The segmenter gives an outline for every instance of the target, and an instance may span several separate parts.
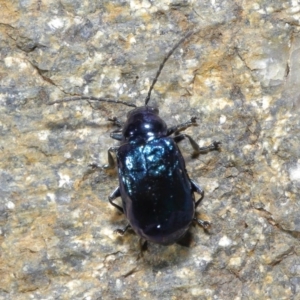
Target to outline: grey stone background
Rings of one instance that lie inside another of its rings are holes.
[[[295,0],[222,1],[138,0],[127,1],[57,0],[0,0],[0,287],[0,299],[295,299],[299,299],[300,285],[300,159],[299,76],[300,58],[300,2]],[[147,252],[139,259],[139,238],[133,233],[119,238],[112,231],[126,224],[125,219],[107,202],[108,195],[118,185],[116,173],[92,172],[87,165],[92,162],[107,163],[107,147],[118,144],[108,137],[113,128],[106,118],[116,116],[124,120],[130,107],[105,103],[94,109],[84,101],[47,105],[51,101],[74,95],[106,96],[142,105],[152,80],[166,52],[190,29],[199,30],[181,45],[167,63],[154,90],[150,104],[157,105],[168,126],[189,120],[192,115],[198,117],[199,126],[186,130],[202,146],[214,140],[222,141],[222,150],[192,159],[190,145],[183,141],[180,146],[185,157],[189,174],[204,188],[206,195],[198,210],[200,217],[213,223],[208,233],[195,226],[191,227],[192,241],[190,247],[174,245],[166,247],[150,244]]]

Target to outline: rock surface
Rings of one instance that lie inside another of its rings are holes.
[[[298,299],[300,291],[300,120],[299,116],[300,96],[300,31],[300,4],[294,0],[282,1],[260,0],[255,2],[238,0],[206,1],[163,0],[158,2],[143,0],[122,1],[26,0],[13,1],[0,0],[0,211],[0,299],[276,299]],[[51,101],[74,95],[89,95],[114,98],[142,105],[160,63],[167,51],[190,29],[198,31],[182,44],[167,63],[155,87],[150,103],[159,107],[161,115],[170,126],[189,120],[192,115],[198,117],[199,126],[186,130],[201,146],[217,140],[222,142],[222,150],[192,159],[190,145],[183,141],[180,146],[186,159],[188,173],[205,189],[206,195],[198,210],[201,217],[213,223],[208,233],[195,226],[191,228],[192,242],[189,248],[175,244],[167,247],[150,244],[147,252],[139,259],[139,238],[132,233],[119,238],[112,232],[127,222],[108,202],[108,195],[118,184],[116,173],[92,172],[88,166],[90,162],[107,163],[107,147],[118,144],[108,137],[113,128],[106,118],[116,116],[124,120],[130,107],[105,103],[94,108],[84,101],[47,105]]]

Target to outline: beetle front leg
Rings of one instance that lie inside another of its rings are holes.
[[[179,132],[184,130],[191,126],[197,126],[196,119],[197,119],[196,117],[192,117],[191,120],[181,124],[173,126],[167,129],[167,136],[168,136],[174,133],[179,133]]]
[[[196,157],[200,154],[210,152],[208,151],[219,150],[220,148],[221,142],[217,142],[215,141],[211,144],[209,146],[201,147],[198,145],[192,137],[186,134],[178,134],[173,138],[176,143],[178,143],[184,139],[187,138],[189,141],[194,151],[192,155],[192,157]]]

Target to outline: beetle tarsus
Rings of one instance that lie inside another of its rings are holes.
[[[113,139],[120,141],[124,138],[123,137],[122,133],[119,132],[121,131],[117,131],[110,133],[110,137]]]
[[[122,236],[127,232],[127,230],[131,228],[130,224],[128,224],[123,228],[125,229],[119,229],[121,228],[114,230],[114,234],[115,233]]]
[[[219,150],[220,150],[220,147],[222,143],[218,141],[213,141],[211,144],[205,147],[199,147],[199,154],[202,153],[206,153],[210,151]]]
[[[196,218],[196,217],[192,220],[194,221],[200,226],[204,228],[206,230],[210,228],[211,227],[211,223],[210,222],[199,219]]]
[[[104,168],[96,163],[91,163],[88,165],[92,170],[100,169]]]
[[[113,118],[108,118],[108,122],[109,121],[113,123],[113,125],[120,127],[120,128],[123,127],[123,122],[122,122],[116,117],[111,117]]]
[[[221,146],[222,143],[218,141],[213,141],[212,145],[214,146],[214,149],[211,150],[220,150]]]

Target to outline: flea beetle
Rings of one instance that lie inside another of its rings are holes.
[[[181,141],[186,139],[190,142],[195,155],[213,150],[218,150],[221,143],[217,141],[206,147],[200,147],[189,135],[182,133],[186,128],[196,125],[196,118],[192,117],[189,121],[169,128],[163,119],[159,117],[159,112],[157,108],[148,105],[153,88],[167,60],[184,40],[191,36],[194,32],[190,31],[171,48],[160,65],[149,89],[144,106],[138,107],[133,104],[117,100],[92,97],[72,97],[53,102],[70,101],[82,99],[90,101],[101,101],[119,103],[136,107],[127,113],[127,121],[123,124],[116,118],[108,119],[120,128],[110,134],[111,138],[120,141],[120,146],[108,148],[108,164],[101,167],[107,169],[115,168],[114,154],[116,158],[119,181],[119,186],[109,195],[109,202],[126,216],[128,223],[125,228],[116,230],[119,234],[123,234],[130,228],[134,230],[136,234],[147,241],[163,245],[169,245],[179,241],[186,233],[193,221],[207,229],[209,222],[197,219],[195,215],[195,210],[203,198],[204,192],[196,182],[190,178],[187,172],[184,159],[177,145]],[[122,200],[122,207],[114,202],[119,196]],[[195,193],[200,195],[199,199],[195,200]],[[94,163],[92,167],[98,167]]]

